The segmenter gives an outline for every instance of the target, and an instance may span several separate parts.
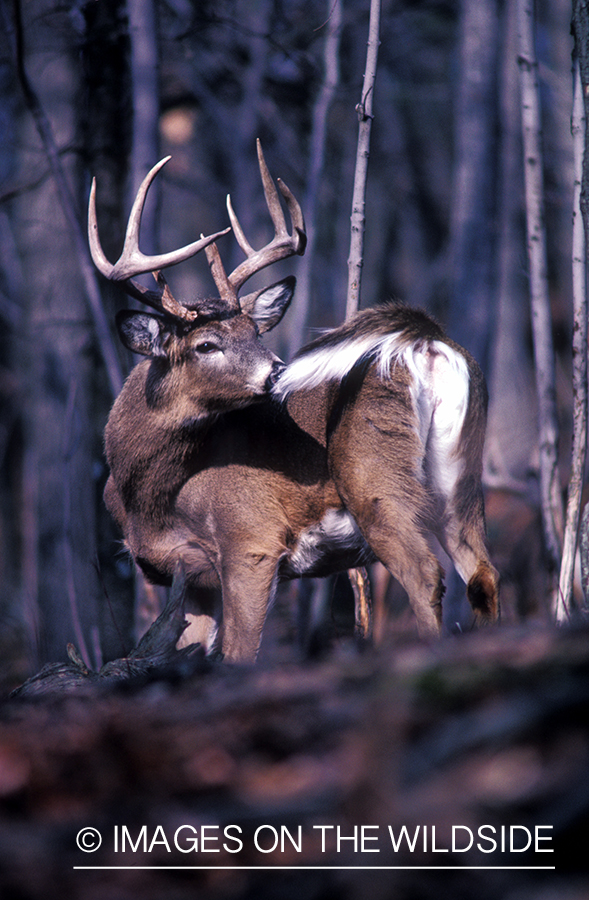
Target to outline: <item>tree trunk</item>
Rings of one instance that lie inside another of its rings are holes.
[[[299,264],[297,274],[297,291],[295,304],[289,315],[289,358],[300,348],[305,339],[307,322],[310,308],[313,281],[312,276],[315,258],[317,227],[317,216],[325,158],[328,115],[333,97],[339,81],[339,57],[342,22],[341,1],[333,4],[332,0],[328,0],[329,14],[325,39],[323,59],[323,81],[317,96],[313,109],[309,159],[309,174],[303,204],[307,237],[307,244],[305,254]]]
[[[500,75],[500,136],[497,254],[498,273],[497,308],[493,335],[489,385],[490,400],[485,457],[485,480],[489,486],[525,494],[538,450],[537,427],[537,413],[532,360],[529,350],[530,311],[527,296],[527,283],[523,274],[521,260],[525,234],[522,222],[520,193],[513,187],[522,184],[521,120],[518,99],[517,44],[517,21],[516,0],[508,0],[502,21]]]
[[[556,612],[557,621],[567,621],[573,605],[573,583],[582,493],[586,459],[587,441],[587,304],[585,238],[580,209],[580,200],[585,140],[585,116],[578,64],[575,69],[572,129],[575,148],[575,184],[573,214],[573,248],[572,271],[574,317],[572,353],[573,363],[573,431],[571,474],[569,480],[563,548]]]
[[[545,542],[551,571],[556,574],[560,564],[563,518],[558,467],[558,425],[556,411],[555,369],[550,300],[548,290],[543,187],[543,164],[539,92],[535,46],[535,27],[532,0],[518,0],[519,57],[521,96],[527,233],[531,307],[538,404],[540,443],[540,488]],[[556,595],[552,604],[556,613]]]
[[[460,78],[455,120],[455,136],[456,152],[451,229],[451,268],[450,307],[447,324],[451,336],[470,351],[486,371],[489,336],[489,324],[492,318],[496,286],[494,282],[494,226],[497,95],[496,86],[496,66],[498,42],[498,21],[496,0],[463,0],[461,13],[459,42]]]
[[[145,176],[159,158],[159,108],[160,102],[156,12],[154,0],[127,0],[131,57],[132,112],[133,120],[132,145],[129,161],[130,166],[128,182],[130,190],[126,205],[130,209],[138,189]],[[142,217],[141,246],[145,253],[157,253],[157,228],[159,183],[157,179],[150,191],[150,202],[146,204]]]
[[[578,95],[583,103],[583,113],[579,110],[576,117],[583,122],[583,149],[579,198],[579,206],[582,218],[584,237],[584,243],[577,229],[578,242],[575,246],[573,262],[577,280],[575,288],[576,307],[579,317],[583,316],[583,321],[575,320],[574,355],[576,391],[578,402],[576,406],[576,426],[580,448],[576,461],[576,482],[584,476],[584,465],[581,469],[581,453],[586,453],[587,403],[587,296],[586,267],[589,256],[589,3],[585,0],[573,0],[573,33],[575,41],[575,51],[578,59],[580,88]],[[585,593],[585,607],[589,607],[589,593],[587,573],[587,550],[585,545],[583,556],[583,582]],[[583,517],[583,538],[587,545],[588,520],[587,507]],[[582,482],[575,487],[576,492],[580,492]]]
[[[27,602],[38,605],[40,645],[37,652],[40,661],[64,658],[68,641],[77,641],[90,663],[98,662],[90,647],[97,642],[91,633],[98,620],[97,601],[99,590],[93,564],[95,554],[93,460],[93,439],[88,416],[93,403],[92,358],[89,349],[91,334],[85,300],[78,273],[77,258],[71,254],[71,231],[63,215],[55,183],[50,179],[21,205],[21,243],[27,250],[23,263],[27,304],[25,327],[29,338],[22,361],[28,397],[25,427],[24,473],[29,482],[25,486],[27,531],[24,562],[26,587],[31,593]],[[52,104],[58,129],[72,133],[75,127],[71,118],[72,96],[51,78],[51,67],[44,67],[42,53],[29,58],[32,70],[43,67],[43,98]],[[26,143],[40,151],[29,122]],[[67,177],[72,182],[74,172],[68,166]]]

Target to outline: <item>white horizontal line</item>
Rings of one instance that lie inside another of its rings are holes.
[[[73,866],[73,870],[226,870],[237,871],[270,870],[294,871],[323,870],[339,871],[343,870],[366,871],[415,871],[474,870],[507,871],[519,870],[530,871],[538,871],[555,870],[557,866],[450,866],[376,866],[333,866],[312,865],[290,866],[269,865],[235,866],[213,866],[167,865],[153,866],[145,865],[97,866],[88,865],[84,866]]]

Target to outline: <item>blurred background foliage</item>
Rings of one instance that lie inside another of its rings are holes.
[[[291,271],[300,278],[293,308],[269,341],[285,360],[318,329],[338,324],[344,317],[353,173],[368,21],[368,0],[341,0],[335,20],[334,0],[102,0],[73,2],[1,0],[3,23],[0,36],[0,650],[3,685],[11,685],[46,661],[64,659],[68,640],[80,645],[93,666],[123,654],[133,637],[134,573],[101,501],[106,474],[101,435],[117,383],[133,362],[117,344],[112,324],[116,310],[129,304],[120,291],[100,280],[106,337],[88,300],[91,287],[80,249],[91,176],[97,175],[99,227],[107,256],[118,257],[132,196],[147,170],[166,153],[173,156],[152,190],[142,229],[142,249],[169,250],[227,225],[227,192],[253,245],[268,240],[268,220],[257,168],[254,140],[260,136],[271,172],[284,179],[302,202],[313,238],[308,256],[272,273],[271,281]],[[502,574],[504,615],[508,620],[544,613],[546,592],[537,487],[537,435],[530,334],[514,0],[384,0],[369,174],[362,306],[394,298],[429,310],[478,358],[488,378],[491,400],[485,471],[490,549]],[[548,253],[562,438],[562,481],[566,484],[570,453],[571,210],[573,181],[570,118],[572,87],[569,0],[537,0],[537,48],[542,89]],[[195,259],[169,273],[175,296],[207,295],[213,287],[204,259]],[[63,169],[77,226],[66,215],[54,175]],[[239,249],[229,235],[219,248],[229,267],[239,260]]]

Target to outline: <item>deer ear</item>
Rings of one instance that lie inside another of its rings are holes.
[[[122,342],[127,348],[133,352],[150,357],[167,355],[164,346],[164,338],[168,331],[162,318],[155,315],[130,311],[120,311],[116,317],[117,329]]]
[[[239,300],[241,310],[255,320],[261,334],[275,327],[282,318],[292,299],[296,283],[296,279],[292,275],[262,290],[247,295]]]

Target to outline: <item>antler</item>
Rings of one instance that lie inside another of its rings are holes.
[[[290,190],[281,179],[277,179],[279,189],[286,202],[292,224],[292,234],[288,231],[277,190],[266,164],[259,139],[257,143],[258,161],[267,205],[275,230],[275,236],[267,245],[257,251],[249,243],[233,209],[229,195],[227,199],[227,208],[236,239],[247,258],[227,277],[215,244],[207,248],[206,252],[214,279],[221,296],[229,302],[237,300],[238,292],[245,282],[257,272],[273,263],[296,254],[303,256],[307,241],[303,214],[300,206]]]
[[[93,179],[90,195],[88,217],[88,234],[90,249],[93,261],[101,273],[110,280],[124,283],[127,291],[142,302],[177,318],[190,321],[197,317],[197,311],[188,309],[175,300],[160,271],[190,258],[230,231],[229,227],[220,232],[206,237],[202,235],[199,240],[174,251],[157,255],[145,255],[140,250],[138,244],[142,214],[148,190],[155,177],[171,157],[168,156],[156,164],[145,177],[136,195],[129,217],[122,254],[114,265],[109,262],[104,253],[99,238],[96,211],[96,179]],[[132,278],[147,272],[153,272],[159,287],[159,291],[150,291]]]
[[[180,249],[163,254],[148,256],[140,251],[138,244],[142,214],[148,189],[157,174],[171,157],[164,158],[153,167],[143,181],[136,195],[129,218],[122,254],[114,265],[110,263],[103,252],[98,233],[96,210],[96,179],[92,181],[89,203],[88,222],[88,235],[92,259],[101,273],[110,280],[124,283],[126,291],[142,302],[177,318],[192,321],[199,315],[197,310],[187,308],[175,300],[160,270],[184,261],[205,249],[211,272],[220,295],[229,310],[239,310],[238,293],[243,284],[257,272],[273,263],[296,254],[303,255],[307,241],[303,216],[300,206],[287,186],[278,178],[278,186],[287,206],[291,218],[292,234],[288,230],[277,190],[268,169],[258,139],[257,148],[260,171],[266,200],[276,235],[267,245],[257,251],[250,245],[235,214],[229,196],[227,200],[228,213],[237,241],[247,258],[227,277],[215,241],[230,231],[229,227],[218,233],[207,236]],[[160,289],[151,292],[132,277],[152,271]]]

